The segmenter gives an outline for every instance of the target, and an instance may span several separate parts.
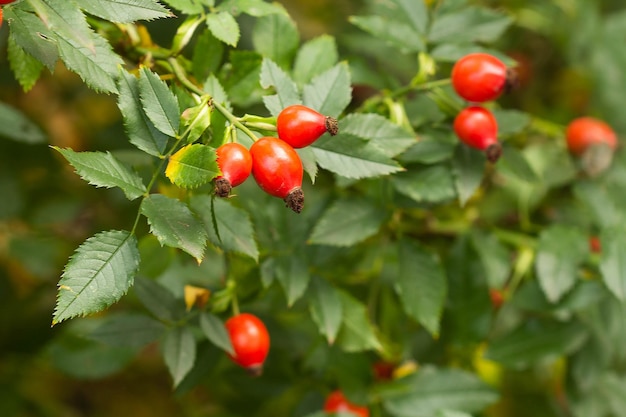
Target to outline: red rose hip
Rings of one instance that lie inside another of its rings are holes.
[[[453,127],[456,134],[460,140],[469,146],[485,152],[487,159],[491,162],[496,162],[501,155],[502,149],[500,144],[497,139],[497,123],[495,118],[490,111],[482,107],[476,106],[472,106],[464,109],[456,116]]]
[[[303,166],[299,156],[292,146],[278,138],[270,137],[264,137],[259,139],[251,146],[250,151],[253,163],[252,168],[252,173],[258,185],[268,194],[284,199],[287,206],[297,213],[302,212],[304,201],[304,195],[301,188],[303,177]]]
[[[606,145],[611,149],[615,149],[618,143],[617,136],[611,127],[606,123],[600,120],[590,117],[583,117],[572,120],[566,129],[566,138],[568,148],[573,155],[582,155],[590,146],[599,145]]]
[[[243,183],[250,175],[252,168],[252,158],[248,149],[238,143],[227,143],[216,149],[217,159],[217,163],[222,174],[215,178],[215,190],[217,195],[221,197],[227,197],[230,193],[231,189]]]
[[[499,59],[489,54],[483,53],[472,53],[463,57],[456,62],[452,70],[452,84],[458,95],[468,101],[480,103],[496,99],[504,91],[509,87],[511,75],[505,64]]]
[[[265,325],[257,316],[249,313],[242,313],[232,317],[226,321],[225,325],[235,354],[230,357],[233,361],[244,368],[253,375],[261,375],[264,362],[268,354],[270,346],[270,341],[269,334]]]
[[[342,392],[338,390],[331,392],[326,399],[324,406],[324,411],[328,413],[350,413],[358,417],[369,417],[369,412],[368,408],[364,406],[360,406],[349,402]]]
[[[295,148],[302,148],[311,144],[328,131],[333,137],[338,131],[338,124],[337,120],[329,116],[325,116],[312,109],[302,105],[292,105],[283,109],[277,118],[277,132],[280,139],[286,142]]]

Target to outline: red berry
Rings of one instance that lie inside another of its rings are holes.
[[[504,302],[504,295],[502,291],[494,288],[490,288],[489,290],[489,294],[490,298],[493,308],[497,310],[501,307]]]
[[[571,153],[577,155],[582,155],[590,146],[602,144],[608,145],[610,149],[615,149],[618,143],[617,136],[610,126],[603,121],[590,117],[582,117],[574,120],[567,126],[566,133],[566,138],[568,147]]]
[[[502,150],[500,144],[497,139],[497,123],[495,118],[489,110],[478,106],[472,106],[464,109],[457,115],[454,121],[454,128],[455,132],[462,142],[474,148],[484,151],[489,161],[495,162],[499,159]]]
[[[471,102],[483,102],[496,99],[507,87],[507,80],[508,74],[506,65],[499,59],[491,55],[484,53],[472,53],[463,57],[456,62],[452,70],[452,84],[457,93],[463,98]]]
[[[301,188],[303,177],[303,165],[297,152],[287,143],[277,138],[271,137],[264,137],[259,139],[251,146],[250,151],[253,160],[252,173],[259,186],[268,194],[284,199],[287,206],[297,213],[302,212],[304,201],[304,195]]]
[[[225,324],[227,330],[235,353],[234,356],[230,356],[233,361],[247,370],[254,375],[261,375],[263,364],[269,352],[270,342],[269,334],[264,324],[259,318],[252,314],[246,313],[242,313],[228,319]]]
[[[328,413],[337,413],[341,412],[346,413],[351,413],[356,416],[361,417],[369,417],[369,411],[367,407],[354,404],[348,401],[342,392],[338,390],[331,392],[326,399],[324,406],[324,411]]]
[[[17,0],[0,0],[0,5],[4,5],[12,3],[16,1]]]
[[[302,148],[311,144],[326,132],[335,135],[338,131],[338,124],[337,120],[329,116],[325,116],[312,109],[302,105],[291,105],[282,110],[277,119],[277,130],[279,138],[286,142],[295,148]]]
[[[227,143],[216,149],[217,159],[217,163],[222,174],[215,179],[216,190],[216,194],[221,197],[227,197],[230,193],[231,189],[243,183],[250,175],[252,168],[252,158],[248,149],[238,143]]]
[[[600,253],[601,251],[601,242],[598,236],[591,236],[589,239],[589,247],[591,252],[594,253]]]

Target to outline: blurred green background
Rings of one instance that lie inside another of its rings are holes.
[[[148,347],[136,358],[66,335],[69,323],[50,328],[58,280],[68,257],[85,238],[101,230],[127,228],[126,219],[135,217],[136,203],[127,201],[119,191],[94,189],[78,178],[56,152],[44,145],[30,145],[0,138],[0,416],[189,416],[210,415],[210,393],[201,387],[182,395],[172,395],[169,376],[155,346]],[[623,0],[495,0],[476,2],[503,11],[513,17],[515,23],[495,47],[510,56],[520,64],[521,88],[500,101],[508,108],[522,110],[561,125],[580,115],[593,115],[608,121],[622,136],[626,130],[626,119],[623,115],[626,87],[626,8]],[[53,76],[47,73],[29,93],[23,93],[11,75],[6,58],[7,25],[0,32],[0,101],[19,109],[39,125],[52,145],[80,150],[116,149],[126,147],[126,141],[114,97],[95,94],[86,88],[77,76],[59,66]],[[347,17],[358,13],[368,2],[361,0],[282,0],[297,24],[303,40],[325,33],[336,35],[341,55],[359,57],[353,34],[360,32],[348,23]],[[148,24],[155,39],[167,39],[179,23],[176,19]],[[377,62],[377,68],[389,66],[402,73],[402,62]],[[412,74],[402,74],[409,80]]]

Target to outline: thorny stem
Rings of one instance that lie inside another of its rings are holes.
[[[170,57],[168,61],[172,68],[173,73],[180,82],[191,91],[201,96],[206,96],[207,93],[190,81],[181,65],[176,59],[177,58]],[[242,131],[254,141],[258,139],[256,135],[253,132],[240,122],[238,118],[234,116],[231,112],[219,103],[211,99],[211,105],[216,109],[233,125]]]

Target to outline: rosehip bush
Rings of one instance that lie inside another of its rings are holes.
[[[333,414],[382,417],[479,416],[609,417],[623,414],[626,295],[626,158],[623,151],[626,11],[620,2],[544,2],[386,0],[319,2],[244,0],[22,0],[2,5],[3,64],[0,115],[0,257],[1,377],[3,415],[121,415],[149,408],[151,415],[270,416],[319,417]]]

